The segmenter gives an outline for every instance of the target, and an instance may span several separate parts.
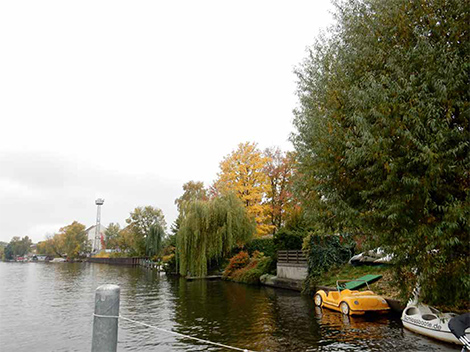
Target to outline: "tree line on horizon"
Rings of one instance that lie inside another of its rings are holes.
[[[117,250],[113,255],[154,257],[171,244],[176,245],[176,236],[182,223],[195,208],[194,201],[198,201],[201,207],[203,202],[213,203],[212,209],[216,212],[225,207],[229,217],[238,212],[229,223],[235,227],[244,222],[246,241],[253,236],[260,237],[273,234],[283,225],[288,218],[292,218],[299,211],[299,205],[292,193],[292,181],[295,159],[292,152],[283,152],[278,148],[269,148],[264,151],[259,150],[256,143],[239,143],[238,148],[224,158],[220,164],[220,171],[212,185],[205,189],[203,182],[189,181],[183,185],[183,195],[175,201],[179,214],[169,233],[162,209],[152,206],[136,207],[126,220],[127,226],[123,228],[117,223],[109,223],[101,243],[102,248]],[[91,246],[85,232],[85,225],[75,221],[69,225],[63,227],[56,234],[47,236],[46,240],[38,243],[37,253],[53,256],[67,257],[73,259],[91,253]],[[173,237],[169,238],[170,233]]]

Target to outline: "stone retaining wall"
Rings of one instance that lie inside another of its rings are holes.
[[[302,264],[284,263],[278,263],[277,266],[277,276],[278,278],[303,281],[307,277],[308,271],[307,266]]]

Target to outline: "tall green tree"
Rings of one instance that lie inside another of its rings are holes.
[[[117,241],[119,234],[121,230],[119,223],[110,223],[107,228],[105,232],[105,248],[108,249],[116,249],[118,245]]]
[[[82,256],[91,251],[91,246],[88,240],[84,225],[76,221],[75,220],[72,224],[62,227],[57,234],[50,236],[44,241],[38,243],[37,250],[38,254],[43,254],[47,255],[63,257],[67,256],[68,258],[73,259]]]
[[[135,247],[135,251],[137,255],[144,255],[146,251],[146,239],[149,234],[151,227],[159,224],[165,232],[166,226],[166,222],[162,210],[158,208],[150,206],[146,206],[144,207],[139,207],[135,208],[133,212],[131,212],[129,218],[125,220],[128,224],[127,230],[132,232],[135,237],[134,243]]]
[[[9,258],[7,259],[13,259],[13,257],[18,256],[25,256],[30,250],[32,243],[31,239],[27,236],[21,238],[17,236],[16,236],[11,239],[9,246],[8,254]]]
[[[183,195],[175,200],[175,205],[176,203],[179,213],[184,212],[184,206],[190,202],[196,200],[204,200],[202,201],[208,200],[208,192],[204,187],[204,183],[199,181],[189,181],[183,185],[183,191],[184,191]]]
[[[179,231],[180,225],[185,214],[185,208],[193,201],[199,200],[203,201],[207,201],[209,198],[208,194],[208,190],[204,187],[204,183],[199,181],[189,181],[182,186],[184,193],[180,197],[175,200],[179,214],[171,226],[170,230],[172,235],[169,236],[176,236],[177,232]],[[176,239],[172,238],[170,242],[174,243]]]
[[[64,247],[64,234],[56,234],[52,236],[46,236],[46,240],[38,243],[37,248],[37,253],[50,256],[57,256],[62,257],[66,253]]]
[[[284,153],[278,148],[273,147],[265,150],[264,155],[268,158],[264,168],[264,172],[268,178],[269,186],[266,193],[266,202],[267,206],[265,212],[269,218],[273,229],[273,234],[285,224],[286,219],[290,214],[295,206],[295,200],[292,194],[292,190],[291,183],[294,170],[294,157],[293,153]]]
[[[177,234],[177,255],[179,263],[179,271],[181,275],[192,275],[203,276],[207,274],[209,261],[220,258],[228,254],[235,247],[247,242],[252,236],[255,231],[255,222],[248,216],[247,211],[242,202],[232,192],[223,196],[207,201],[196,200],[189,203]]]
[[[6,260],[13,260],[15,255],[14,256],[14,251],[12,245],[10,243],[5,247],[4,252],[4,256]]]
[[[58,236],[61,236],[63,239],[63,253],[66,253],[68,258],[74,259],[90,251],[90,248],[87,235],[85,231],[85,225],[82,224],[76,221],[73,222],[73,223],[64,227],[59,230]]]
[[[5,256],[5,249],[8,245],[8,243],[0,241],[0,260],[6,259]]]
[[[436,303],[450,303],[469,299],[470,291],[469,267],[470,171],[470,118],[469,89],[470,48],[468,24],[470,20],[468,2],[456,0],[416,1],[398,0],[365,0],[361,1],[339,1],[336,13],[337,25],[330,29],[330,36],[321,36],[297,71],[299,104],[294,123],[297,130],[292,137],[299,159],[299,170],[302,175],[297,186],[311,217],[322,232],[337,231],[365,234],[371,244],[380,245],[395,254],[404,294],[409,293],[419,277],[425,301]]]
[[[163,241],[165,238],[165,232],[161,225],[155,224],[151,227],[146,239],[146,255],[150,257],[158,256],[161,254],[163,247]]]
[[[120,231],[116,240],[117,248],[120,252],[126,256],[137,256],[145,254],[138,252],[139,248],[136,243],[136,236],[130,227],[126,227]]]

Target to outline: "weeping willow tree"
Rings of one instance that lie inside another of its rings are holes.
[[[146,250],[146,256],[152,257],[160,254],[162,250],[162,243],[165,233],[163,228],[158,222],[150,227],[149,232],[145,240]]]
[[[196,200],[186,203],[184,214],[177,236],[177,255],[179,262],[179,274],[184,275],[190,274],[192,275],[203,276],[207,274],[209,260],[225,257],[237,245],[241,245],[250,239],[255,231],[255,222],[247,214],[245,208],[239,199],[233,194],[228,194],[208,201]]]

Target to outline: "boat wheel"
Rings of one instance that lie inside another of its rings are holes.
[[[350,311],[350,309],[349,305],[345,302],[341,302],[340,307],[341,312],[346,315],[349,315]]]
[[[314,302],[316,306],[321,306],[322,304],[322,298],[320,294],[316,294],[314,297]]]

